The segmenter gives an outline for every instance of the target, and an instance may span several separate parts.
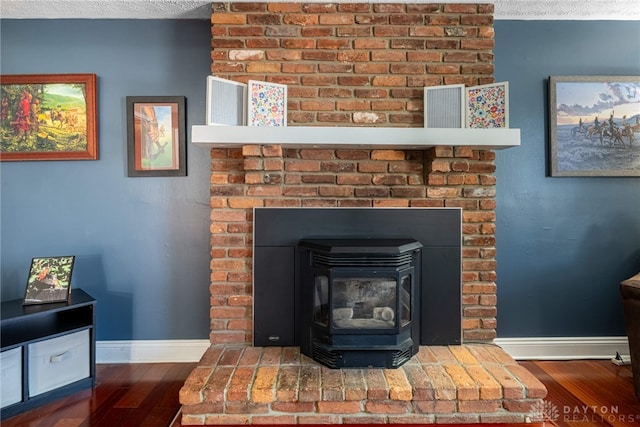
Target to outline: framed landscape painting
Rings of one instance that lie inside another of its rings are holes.
[[[96,113],[96,74],[54,74],[50,75],[0,75],[0,134],[0,161],[52,160],[96,160],[98,156]]]
[[[640,76],[550,76],[549,83],[549,173],[553,177],[588,176],[640,176]]]

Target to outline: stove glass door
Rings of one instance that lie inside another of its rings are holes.
[[[388,329],[396,327],[397,312],[397,285],[396,278],[382,277],[352,277],[348,278],[335,278],[332,285],[332,322],[334,328],[345,329]]]

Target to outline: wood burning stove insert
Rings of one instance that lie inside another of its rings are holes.
[[[423,245],[416,240],[407,238],[352,239],[347,238],[327,239],[305,239],[298,244],[301,306],[300,316],[301,328],[301,352],[330,368],[355,367],[374,367],[397,368],[410,359],[418,350],[420,339],[420,299],[421,249]]]
[[[254,209],[253,300],[253,346],[302,346],[302,319],[307,316],[302,307],[302,284],[300,278],[300,252],[307,253],[299,248],[300,241],[312,239],[393,239],[399,236],[412,238],[422,244],[420,262],[421,275],[415,277],[413,300],[412,325],[413,336],[419,328],[419,345],[456,345],[462,343],[461,322],[461,254],[462,236],[460,208],[258,208]]]

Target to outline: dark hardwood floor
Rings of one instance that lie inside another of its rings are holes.
[[[605,360],[591,361],[579,360],[581,361],[523,361],[519,363],[534,374],[548,388],[548,394],[545,400],[547,412],[553,416],[552,424],[560,427],[573,426],[640,426],[640,402],[634,394],[633,378],[630,365],[621,367]]]
[[[193,363],[159,363],[155,364],[101,364],[96,366],[96,389],[82,391],[35,409],[5,420],[0,423],[1,427],[169,427],[179,409],[178,393],[187,377],[197,364]]]
[[[83,391],[41,407],[2,421],[2,427],[174,427],[180,425],[173,422],[179,409],[178,391],[196,363],[162,363],[157,364],[103,364],[97,366],[97,382],[96,389]],[[631,368],[614,366],[610,361],[524,361],[520,363],[529,370],[547,386],[549,393],[545,401],[544,411],[554,419],[544,425],[569,426],[625,426],[640,425],[640,403],[634,395]],[[539,423],[528,426],[543,425]]]

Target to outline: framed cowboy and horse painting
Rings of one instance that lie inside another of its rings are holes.
[[[549,142],[549,174],[554,177],[599,176],[621,177],[626,176],[640,176],[640,76],[550,76],[549,81]]]
[[[35,74],[33,75],[0,75],[0,161],[59,160],[98,160],[96,97],[96,74]]]
[[[185,119],[185,97],[181,96],[126,96],[127,107],[128,177],[186,176],[186,142]]]

